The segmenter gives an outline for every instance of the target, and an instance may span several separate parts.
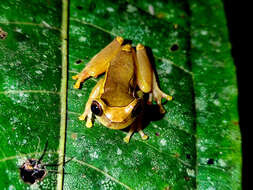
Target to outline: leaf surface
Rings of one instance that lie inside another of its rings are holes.
[[[223,9],[223,5],[220,1],[216,0],[210,2],[190,0],[190,7],[192,12],[191,23],[191,53],[192,71],[194,75],[195,103],[196,108],[197,146],[197,187],[200,189],[241,189],[241,140],[237,108],[237,88],[235,70],[231,56],[231,45],[228,38],[228,33]],[[201,15],[210,15],[205,17]]]
[[[9,34],[7,38],[0,41],[0,70],[0,125],[1,129],[0,170],[1,176],[6,176],[0,183],[0,189],[20,189],[29,188],[19,179],[18,166],[28,157],[39,158],[48,139],[49,146],[43,162],[57,163],[58,153],[65,153],[65,160],[73,159],[65,165],[64,181],[58,176],[58,182],[55,173],[49,173],[45,179],[31,188],[46,189],[53,189],[63,183],[65,189],[202,189],[240,189],[241,164],[240,133],[238,123],[237,102],[237,91],[234,65],[230,52],[230,47],[223,6],[219,0],[205,1],[129,1],[79,1],[72,0],[69,4],[69,24],[66,20],[62,23],[62,6],[60,2],[48,1],[26,3],[18,1],[14,3],[5,2],[1,3],[0,27]],[[87,62],[118,35],[132,41],[133,46],[140,42],[149,48],[151,61],[156,69],[161,89],[174,97],[173,101],[163,103],[167,114],[158,118],[154,116],[155,109],[151,110],[151,114],[146,118],[144,132],[149,135],[148,141],[142,141],[138,134],[134,134],[129,144],[124,144],[123,139],[127,131],[107,129],[96,121],[92,129],[85,128],[85,122],[78,120],[78,116],[82,113],[90,92],[100,78],[87,80],[79,90],[73,89],[74,81],[70,77],[81,71]],[[67,67],[61,66],[66,55],[60,53],[61,48],[66,50],[66,39],[60,37],[62,24],[69,25],[68,42],[68,85],[67,94],[63,93],[66,88],[61,74]],[[63,122],[65,106],[63,100],[67,95],[67,122]],[[63,168],[60,164],[58,171]]]

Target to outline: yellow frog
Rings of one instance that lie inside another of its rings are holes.
[[[79,74],[71,77],[77,81],[74,86],[74,88],[78,89],[83,81],[90,77],[96,77],[105,72],[105,76],[101,79],[98,82],[93,89],[86,104],[84,113],[79,118],[81,121],[87,119],[86,125],[88,128],[92,127],[92,114],[94,114],[99,121],[101,123],[105,126],[112,129],[122,129],[130,126],[130,129],[124,140],[127,144],[135,130],[137,130],[144,141],[149,137],[142,131],[141,121],[144,102],[143,99],[143,93],[149,93],[148,103],[152,102],[153,97],[159,106],[162,113],[166,112],[161,105],[161,99],[164,98],[170,101],[172,97],[166,94],[159,89],[154,72],[151,66],[144,46],[140,44],[137,45],[136,50],[129,44],[123,45],[124,39],[118,36],[108,45],[92,58],[83,70]]]

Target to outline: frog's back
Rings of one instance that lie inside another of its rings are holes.
[[[101,95],[101,99],[109,106],[113,106],[112,107],[116,106],[118,107],[127,105],[134,100],[133,93],[132,94],[133,89],[134,69],[134,63],[131,46],[130,48],[130,45],[129,48],[124,49],[124,46],[122,49],[115,57],[110,63],[106,73],[104,89],[104,93]]]

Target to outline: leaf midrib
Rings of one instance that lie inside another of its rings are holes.
[[[63,166],[65,161],[65,148],[66,130],[66,126],[67,106],[67,76],[68,53],[68,4],[68,0],[62,0],[62,17],[61,34],[61,38],[62,46],[61,44],[62,62],[62,76],[61,81],[60,100],[61,110],[60,131],[60,139],[58,152],[59,152],[58,166],[57,185],[56,189],[60,190],[63,189],[63,184],[64,170]]]

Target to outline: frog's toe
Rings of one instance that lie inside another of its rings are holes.
[[[80,121],[81,120],[85,120],[86,116],[86,114],[83,114],[78,117]]]
[[[80,83],[81,82],[77,81],[74,86],[75,90],[76,89],[80,88]]]
[[[149,138],[146,134],[141,137],[143,141],[144,140],[147,140]]]
[[[174,98],[173,97],[163,92],[159,89],[159,91],[158,89],[155,93],[154,91],[154,98],[157,102],[161,102],[162,98],[166,99],[166,100],[170,101]]]
[[[89,128],[91,128],[93,125],[91,120],[88,120],[86,123],[86,127]]]
[[[72,79],[77,80],[79,76],[80,75],[76,75],[72,76]]]
[[[163,92],[163,96],[162,97],[169,101],[170,101],[174,98],[173,97],[164,93]]]
[[[129,143],[130,139],[130,138],[131,137],[127,136],[123,139],[125,143]]]
[[[148,139],[148,135],[147,135],[142,131],[144,130],[139,129],[139,131],[138,131],[142,139],[143,140],[147,140]]]

